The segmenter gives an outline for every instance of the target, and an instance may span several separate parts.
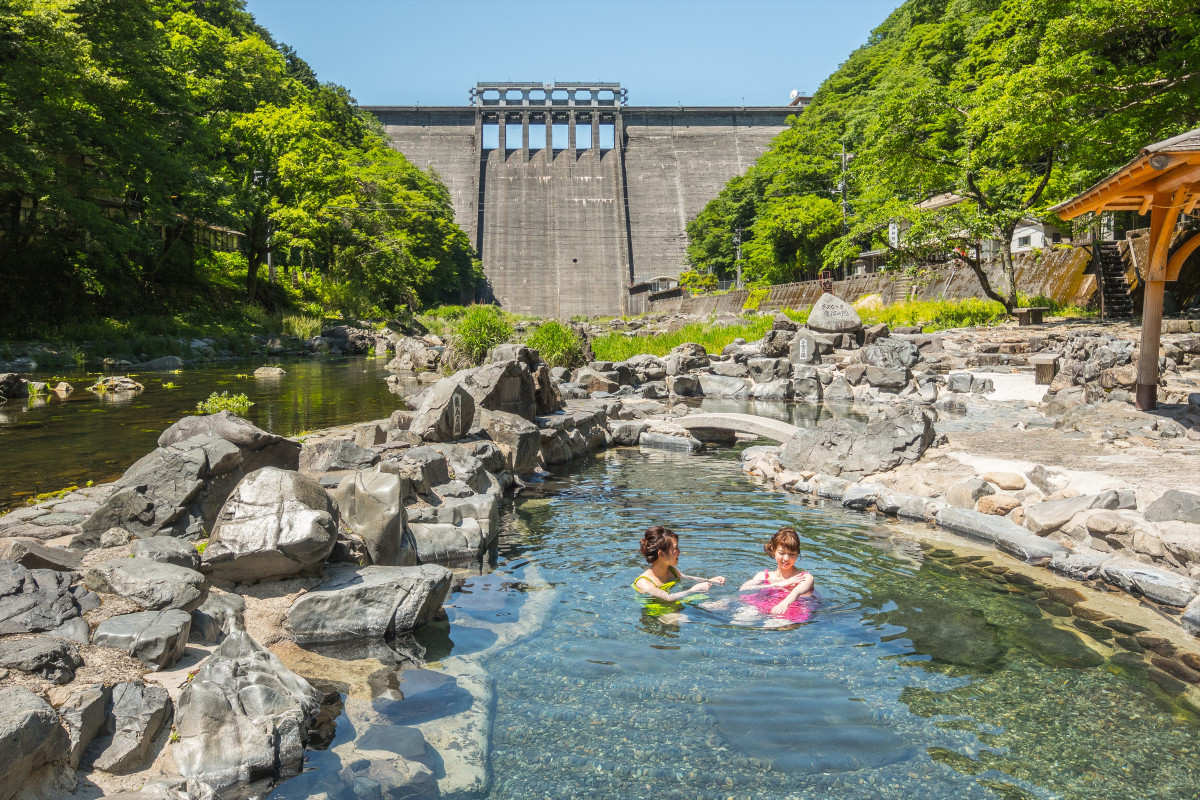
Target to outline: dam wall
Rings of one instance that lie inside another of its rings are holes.
[[[555,94],[568,90],[535,84],[480,84],[478,104],[467,107],[366,107],[381,123],[393,146],[421,168],[434,170],[450,190],[457,223],[467,232],[482,261],[485,281],[475,295],[479,301],[494,301],[510,311],[550,317],[631,313],[630,287],[653,277],[675,277],[686,268],[687,225],[731,178],[745,172],[799,109],[794,107],[639,107],[622,105],[624,94],[617,84],[572,85],[566,98]],[[498,96],[485,100],[484,88]]]

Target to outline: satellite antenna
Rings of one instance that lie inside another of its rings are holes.
[[[799,90],[793,89],[790,93],[790,99],[794,101],[800,96]]]

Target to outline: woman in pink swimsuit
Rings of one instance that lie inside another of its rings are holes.
[[[797,568],[796,563],[799,553],[799,536],[793,528],[785,527],[776,532],[764,547],[765,552],[776,560],[776,571],[766,570],[755,575],[740,587],[742,591],[758,590],[752,594],[741,595],[742,601],[764,613],[781,617],[796,622],[805,622],[811,617],[811,609],[808,603],[795,601],[814,596],[814,577],[806,571]]]

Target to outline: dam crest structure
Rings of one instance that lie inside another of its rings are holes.
[[[669,286],[686,267],[687,225],[732,177],[744,173],[786,126],[799,107],[626,106],[627,90],[617,83],[488,82],[472,88],[467,106],[365,106],[381,123],[393,146],[420,168],[434,170],[449,188],[456,219],[482,259],[485,281],[468,300],[493,301],[512,312],[555,318],[642,313],[649,296]]]

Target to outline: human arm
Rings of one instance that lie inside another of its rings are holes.
[[[668,602],[674,602],[690,595],[707,591],[710,585],[708,582],[701,582],[689,588],[676,592],[668,592],[656,585],[647,576],[641,576],[634,582],[635,589],[640,593]]]
[[[679,577],[685,580],[691,580],[700,582],[704,582],[715,585],[725,585],[725,578],[722,576],[716,576],[709,578],[687,575],[680,572]]]
[[[741,585],[740,590],[746,591],[758,588],[766,584],[768,577],[768,572],[757,572],[747,581]]]
[[[785,613],[789,606],[798,598],[811,593],[815,582],[811,574],[805,573],[801,578],[791,589],[784,599],[771,608],[771,614],[781,614]]]

